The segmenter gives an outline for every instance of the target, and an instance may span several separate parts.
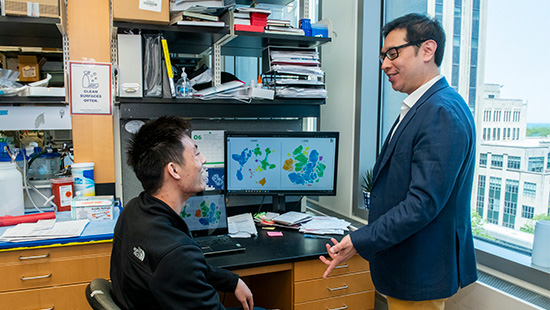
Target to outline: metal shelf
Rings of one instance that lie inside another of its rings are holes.
[[[60,31],[61,21],[59,18],[42,18],[7,16],[0,16],[0,41],[2,46],[21,46],[32,47],[55,48],[62,48],[62,36]]]
[[[22,105],[66,105],[68,104],[65,99],[65,97],[25,97],[15,96],[11,97],[7,96],[0,96],[0,105],[4,106],[7,105],[17,106]]]
[[[130,98],[118,98],[118,103],[120,106],[120,119],[150,119],[159,117],[165,115],[173,115],[182,117],[207,119],[216,118],[287,118],[320,117],[320,106],[325,103],[325,100],[310,99],[287,99],[265,100],[254,100],[250,104],[242,103],[236,100],[212,100],[208,101],[197,99],[178,99],[148,98],[142,99],[138,98],[134,99]]]

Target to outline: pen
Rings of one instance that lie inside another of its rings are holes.
[[[305,239],[306,238],[317,239],[330,239],[333,237],[326,236],[316,235],[308,234],[304,234]]]

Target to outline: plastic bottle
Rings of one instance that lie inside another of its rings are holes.
[[[21,173],[16,169],[16,164],[5,150],[7,143],[3,142],[0,145],[0,216],[7,216],[5,215],[15,216],[24,215],[24,205],[23,194],[22,177]]]
[[[179,98],[188,98],[192,97],[192,88],[190,82],[187,78],[187,74],[186,74],[185,70],[183,70],[181,76],[181,78],[177,81],[176,86],[176,97]]]
[[[71,165],[73,180],[74,191],[76,193],[75,197],[80,195],[85,196],[95,196],[94,166],[94,163],[75,163]]]

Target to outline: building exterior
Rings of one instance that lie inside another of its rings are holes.
[[[548,214],[550,201],[550,138],[526,138],[526,116],[527,103],[517,99],[506,99],[500,98],[500,85],[487,84],[484,91],[485,95],[480,107],[483,114],[482,123],[477,125],[481,128],[482,136],[477,138],[482,141],[478,149],[478,155],[477,175],[474,181],[473,198],[473,206],[478,213],[491,224],[518,231],[535,215]]]

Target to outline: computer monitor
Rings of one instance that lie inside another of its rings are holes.
[[[339,132],[225,132],[225,187],[227,195],[273,195],[274,211],[284,211],[284,196],[305,196],[336,195],[338,148]]]

